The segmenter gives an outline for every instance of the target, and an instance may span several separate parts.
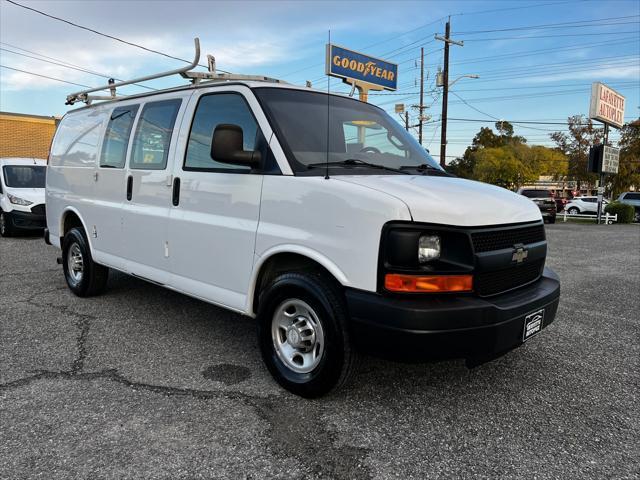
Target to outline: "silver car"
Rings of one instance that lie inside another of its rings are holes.
[[[618,201],[625,204],[632,205],[635,209],[634,222],[640,222],[640,192],[624,192],[618,197]]]

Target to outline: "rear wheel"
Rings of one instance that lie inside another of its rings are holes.
[[[0,211],[0,236],[5,237],[10,237],[12,234],[12,230],[10,221],[8,217],[5,213]]]
[[[640,209],[636,209],[635,211],[634,218],[634,222],[639,223],[640,223]]]
[[[285,388],[295,394],[310,398],[321,396],[345,383],[351,372],[356,357],[351,347],[347,330],[347,311],[343,297],[335,283],[320,273],[297,272],[282,274],[276,277],[260,296],[260,304],[258,316],[258,336],[264,362],[276,381]]]
[[[96,295],[100,293],[105,289],[108,277],[108,268],[98,264],[93,261],[88,243],[82,230],[78,227],[70,229],[64,237],[62,246],[64,275],[68,286],[73,293],[81,297],[86,297]]]

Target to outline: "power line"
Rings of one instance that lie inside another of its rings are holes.
[[[41,15],[90,32],[119,42],[131,46],[139,48],[148,52],[157,54],[169,58],[190,64],[193,63],[189,60],[174,56],[158,50],[152,49],[136,43],[128,41],[123,39],[76,23],[47,13],[42,11],[19,3],[13,0],[6,0],[7,2],[19,7],[36,13]],[[227,73],[232,73],[223,70],[219,69],[220,72]],[[199,66],[208,67],[207,65],[199,64]]]
[[[494,41],[505,40],[519,40],[523,39],[546,38],[569,37],[589,36],[600,35],[598,36],[613,35],[634,34],[638,31],[624,31],[622,32],[598,32],[588,33],[566,34],[547,35],[535,36],[504,37],[488,38],[479,38],[465,39],[465,42]]]
[[[477,15],[489,13],[500,12],[511,10],[527,9],[532,8],[537,8],[545,6],[549,6],[553,5],[555,6],[563,4],[572,3],[576,3],[575,0],[565,0],[567,1],[554,2],[538,4],[515,7],[500,8],[478,11],[467,12],[465,13],[451,14],[451,16],[463,16],[467,14],[472,15]]]
[[[86,69],[82,67],[76,66],[72,64],[66,64],[51,60],[47,60],[43,58],[40,58],[0,47],[0,50],[3,51],[14,54],[51,64],[78,71],[109,79],[112,78],[117,81],[123,81],[123,80],[103,74]],[[146,89],[155,91],[157,89],[147,86],[140,84],[136,83],[132,84]]]
[[[45,75],[27,71],[7,66],[0,64],[0,67],[3,68],[23,73],[56,81],[86,88],[94,88],[87,85],[76,83],[61,79],[52,77]]]
[[[640,17],[640,15],[627,15],[629,16],[612,17],[588,20],[580,20],[576,21],[555,23],[535,25],[530,25],[498,29],[467,31],[460,31],[456,33],[459,35],[465,35],[481,33],[487,33],[524,30],[554,28],[587,28],[604,26],[639,23],[637,22],[597,23],[602,22],[608,22],[614,20],[621,20]]]

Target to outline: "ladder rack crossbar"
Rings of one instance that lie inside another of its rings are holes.
[[[191,71],[199,65],[200,53],[200,42],[198,37],[194,38],[195,50],[195,56],[193,62],[181,68],[145,76],[126,81],[114,82],[112,78],[107,85],[102,86],[89,89],[70,94],[66,98],[66,105],[73,105],[76,101],[81,101],[88,104],[95,100],[111,100],[125,98],[127,96],[116,96],[116,88],[123,86],[170,76],[178,74],[184,78],[189,79],[193,85],[198,85],[201,81],[212,82],[218,82],[238,80],[259,81],[277,83],[288,83],[281,80],[269,77],[257,75],[250,75],[219,73],[215,73],[215,58],[208,56],[209,72],[201,72]],[[109,90],[111,96],[96,95],[96,96],[88,94],[104,90]]]
[[[80,100],[85,102],[89,100],[88,94],[91,93],[103,90],[111,90],[112,94],[111,98],[115,98],[115,88],[136,83],[174,75],[186,72],[198,66],[200,55],[200,45],[199,38],[194,38],[195,50],[195,56],[193,62],[181,68],[137,78],[132,80],[128,80],[115,83],[110,83],[104,86],[94,88],[85,90],[68,95],[66,103],[68,105],[73,105],[76,101]]]

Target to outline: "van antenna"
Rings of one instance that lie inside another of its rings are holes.
[[[330,128],[330,117],[329,119],[330,111],[330,77],[327,73],[327,141],[326,162],[326,166],[325,179],[329,179],[329,162]],[[328,42],[327,49],[331,49],[331,34],[329,28],[328,33]]]

